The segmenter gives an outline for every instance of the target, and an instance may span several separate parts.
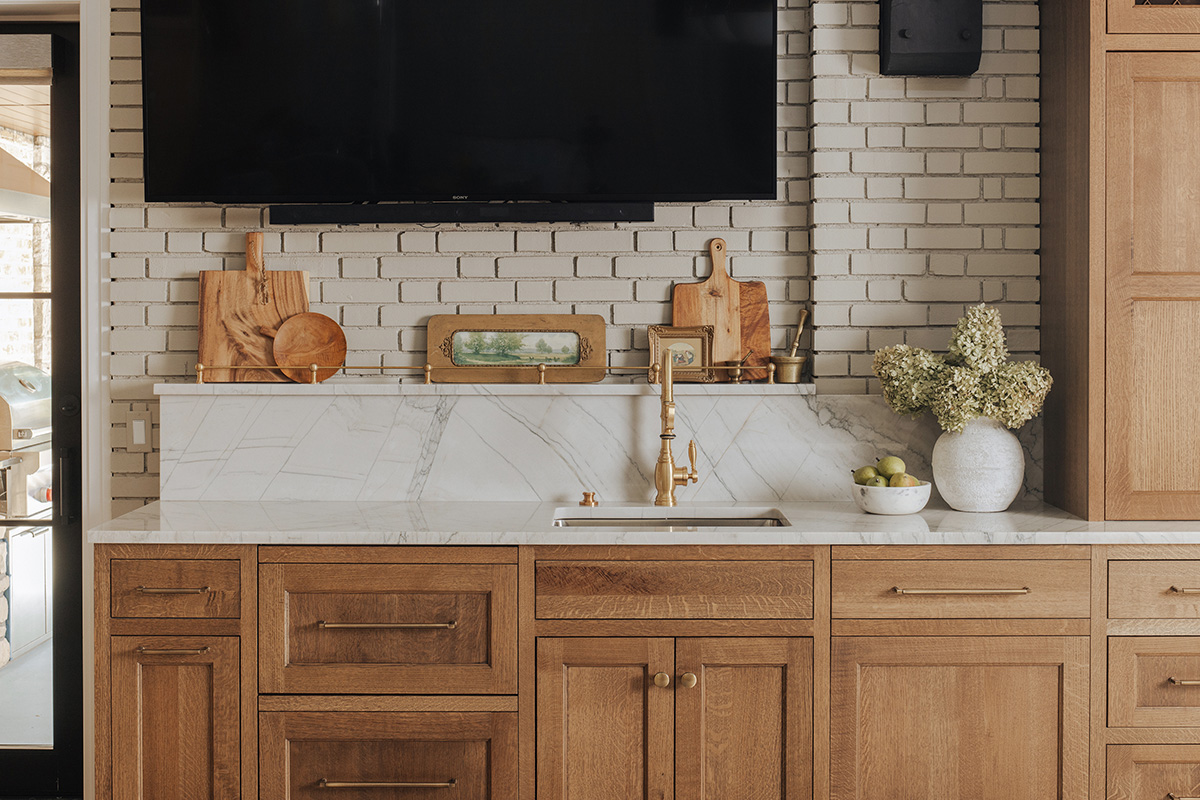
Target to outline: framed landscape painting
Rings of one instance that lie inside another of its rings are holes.
[[[604,319],[598,315],[473,315],[458,314],[431,316],[428,329],[428,362],[432,368],[431,380],[441,383],[537,383],[542,373],[539,367],[544,364],[545,383],[583,383],[601,381],[605,374],[606,349]]]

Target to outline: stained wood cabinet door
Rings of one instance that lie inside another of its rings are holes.
[[[1200,337],[1200,218],[1195,209],[1200,193],[1200,142],[1195,135],[1196,120],[1200,118],[1200,53],[1126,52],[1107,54],[1106,203],[1107,238],[1106,255],[1106,453],[1102,463],[1079,465],[1083,469],[1105,469],[1106,515],[1109,519],[1200,519],[1200,488],[1189,465],[1200,446],[1200,419],[1193,407],[1200,390],[1200,370],[1195,368],[1195,343]],[[1200,7],[1192,6],[1180,12],[1200,16]],[[1168,9],[1148,9],[1151,14]]]
[[[656,674],[674,675],[674,641],[669,638],[583,638],[575,639],[539,639],[537,654],[537,797],[541,800],[672,800],[673,776],[674,699],[672,686],[658,687],[653,680]]]
[[[647,639],[599,638],[591,639],[541,639],[538,643],[538,800],[636,800],[799,800],[812,797],[812,640],[792,638],[661,638]]]
[[[239,643],[236,637],[142,637],[120,636],[111,638],[113,776],[113,800],[237,800],[240,796],[240,760]]]
[[[790,638],[705,639],[683,638],[676,640],[676,673],[675,784],[676,800],[799,800],[812,797],[812,639]],[[695,676],[695,685],[686,677]]]
[[[1088,772],[1088,639],[1081,637],[834,637],[832,644],[831,685],[831,800],[1051,800],[1086,797]]]

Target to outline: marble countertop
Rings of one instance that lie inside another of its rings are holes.
[[[1089,523],[1052,506],[1035,502],[1017,504],[1007,512],[992,514],[963,513],[932,504],[917,515],[878,516],[862,513],[852,502],[825,502],[725,505],[683,504],[672,510],[643,505],[607,503],[593,510],[566,503],[480,502],[223,502],[161,501],[136,510],[89,531],[89,542],[103,543],[388,544],[404,545],[729,544],[755,545],[906,544],[1103,544],[1200,543],[1200,521]],[[698,528],[642,531],[591,527],[554,527],[554,516],[624,515],[645,518],[669,512],[680,515],[728,515],[779,512],[790,524],[779,527]]]

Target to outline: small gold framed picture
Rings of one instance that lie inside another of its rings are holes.
[[[714,327],[710,325],[689,327],[648,326],[650,364],[661,364],[664,353],[670,352],[674,380],[680,382],[715,382],[712,357]]]

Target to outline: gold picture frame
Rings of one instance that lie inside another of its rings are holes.
[[[602,316],[587,314],[538,315],[522,314],[446,314],[431,316],[427,331],[427,361],[431,368],[431,380],[437,383],[538,383],[544,377],[545,384],[601,382],[605,376],[606,361],[605,322]]]
[[[716,381],[713,359],[714,326],[708,325],[684,327],[656,325],[648,327],[650,364],[661,364],[663,354],[668,348],[677,354],[672,361],[674,368],[673,379],[678,382],[695,382],[710,383]]]

